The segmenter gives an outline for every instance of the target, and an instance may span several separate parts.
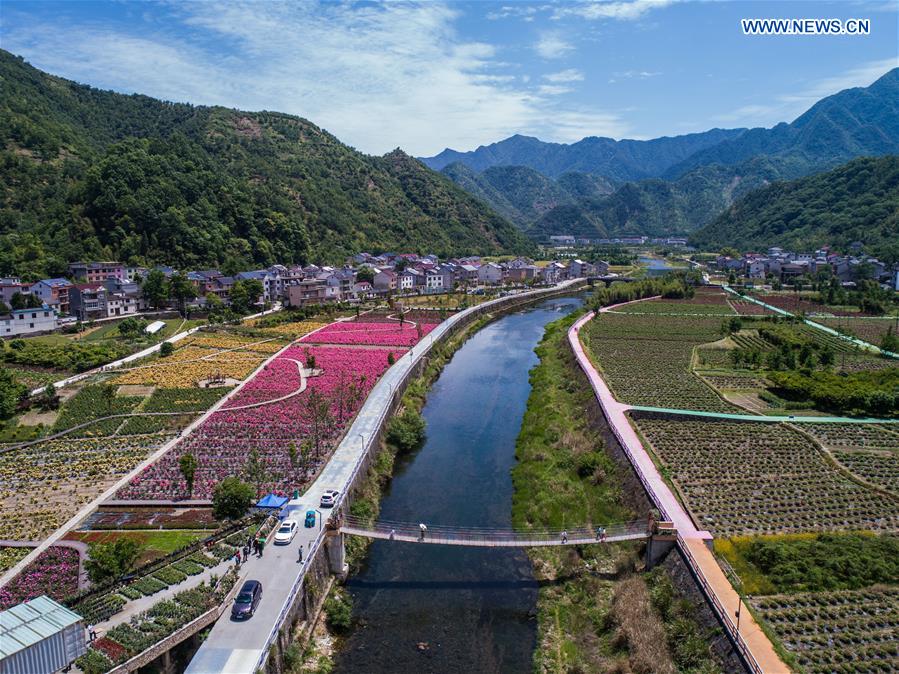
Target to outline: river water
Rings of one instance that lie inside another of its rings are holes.
[[[638,256],[638,263],[646,267],[646,275],[650,277],[662,276],[675,269],[665,260],[661,258],[646,256]]]
[[[337,672],[407,672],[422,673],[531,672],[537,633],[535,613],[537,590],[528,556],[521,549],[471,548],[377,541],[373,542],[365,569],[346,583],[354,599],[355,628],[336,660]],[[583,301],[574,297],[548,300],[520,312],[504,316],[476,333],[457,351],[432,388],[422,413],[427,421],[427,441],[419,451],[398,461],[393,479],[381,502],[381,519],[447,525],[508,527],[511,520],[512,485],[510,471],[514,464],[514,449],[530,390],[528,373],[538,360],[533,350],[543,336],[545,325],[575,310]]]

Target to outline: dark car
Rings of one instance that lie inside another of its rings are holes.
[[[231,614],[233,619],[240,620],[249,618],[255,613],[262,596],[262,586],[261,582],[254,580],[247,580],[243,585],[233,604]]]

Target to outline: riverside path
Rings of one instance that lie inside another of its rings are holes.
[[[291,544],[283,546],[266,546],[263,557],[251,559],[246,569],[246,578],[260,580],[263,584],[263,597],[253,617],[246,622],[232,622],[227,610],[216,623],[186,669],[186,674],[252,674],[263,667],[270,647],[277,635],[287,611],[300,589],[312,555],[323,542],[325,534],[324,518],[329,512],[318,507],[324,490],[338,489],[341,495],[335,510],[341,505],[348,485],[352,483],[390,408],[393,398],[420,359],[424,358],[433,344],[454,328],[456,324],[494,305],[500,306],[509,298],[499,298],[459,312],[441,323],[418,344],[397,360],[376,383],[355,419],[319,476],[304,494],[288,503],[289,515],[302,521],[304,513],[310,509],[317,510],[316,528],[301,528]],[[522,294],[535,299],[579,283],[581,279],[563,282],[552,288]],[[300,545],[304,548],[303,563],[298,562]]]
[[[692,519],[665,482],[626,416],[630,407],[617,401],[584,350],[579,337],[580,329],[596,316],[595,312],[590,312],[573,324],[568,333],[568,339],[581,369],[585,372],[607,420],[648,494],[664,518],[672,522],[678,532],[678,544],[704,592],[752,671],[774,674],[782,674],[790,671],[777,654],[768,638],[754,619],[747,606],[725,576],[706,543],[713,536],[707,531],[698,529]],[[733,622],[738,610],[741,617],[739,627]],[[607,312],[615,307],[606,307]]]

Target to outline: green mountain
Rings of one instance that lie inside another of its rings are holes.
[[[470,152],[459,152],[448,148],[435,156],[421,160],[430,167],[439,170],[458,161],[479,173],[495,166],[528,166],[549,177],[557,178],[568,172],[585,173],[604,176],[614,181],[621,182],[661,176],[665,171],[699,151],[744,133],[744,129],[713,129],[706,132],[673,137],[665,137],[645,141],[635,140],[617,140],[601,137],[588,137],[572,144],[548,143],[532,137],[517,135]]]
[[[844,250],[854,241],[863,241],[866,250],[887,260],[899,260],[899,156],[859,158],[833,170],[787,182],[779,182],[750,193],[735,203],[713,223],[694,233],[690,240],[696,245],[708,248],[732,246],[742,250],[762,249],[775,245],[794,250],[807,250],[828,244]]]
[[[668,170],[664,177],[676,178],[698,167],[716,164],[735,166],[761,154],[779,161],[782,178],[793,178],[831,168],[858,156],[875,156],[899,153],[899,68],[894,68],[868,87],[848,89],[823,99],[791,123],[782,123],[770,129],[757,128],[699,151]]]
[[[567,173],[555,181],[571,198],[542,213],[503,210],[509,195],[504,183],[493,180],[492,189],[473,192],[500,211],[535,239],[543,240],[550,235],[616,236],[626,234],[662,235],[687,234],[712,222],[738,198],[769,183],[827,170],[858,156],[899,153],[899,69],[893,69],[867,88],[849,89],[821,100],[793,122],[768,129],[728,132],[718,130],[671,139],[659,139],[640,145],[602,143],[608,139],[587,139],[569,146],[542,142],[534,138],[516,137],[465,154],[448,151],[428,160],[434,166],[452,156],[470,167],[463,187],[470,190],[479,176],[505,169],[521,171],[522,167],[504,167],[491,164],[507,160],[522,164],[552,177],[564,166],[590,166],[591,173]],[[600,181],[603,175],[615,178],[620,186],[610,194],[581,192],[564,181]],[[587,148],[605,147],[604,160],[587,162]],[[454,179],[461,169],[443,170]],[[674,155],[691,152],[675,162]],[[481,173],[475,173],[481,166],[491,166]]]
[[[533,246],[515,227],[447,179],[398,150],[380,158],[361,154],[307,120],[285,114],[168,103],[147,97],[98,90],[43,73],[8,52],[0,51],[0,139],[0,275],[14,274],[29,278],[62,273],[68,260],[114,258],[136,263],[162,263],[185,267],[222,266],[227,269],[274,262],[337,261],[357,251],[397,249],[445,254],[528,252]]]

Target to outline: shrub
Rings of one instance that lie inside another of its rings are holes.
[[[244,516],[251,506],[256,497],[256,490],[251,486],[232,476],[226,478],[215,487],[213,494],[213,516],[219,520],[237,520]]]
[[[175,349],[174,345],[170,342],[163,342],[160,348],[160,357],[169,357],[174,353]]]
[[[421,446],[426,436],[426,424],[420,413],[408,407],[402,414],[391,419],[387,427],[387,441],[402,451],[411,451]]]
[[[324,608],[326,616],[326,620],[329,627],[336,632],[340,633],[345,632],[350,628],[352,621],[352,605],[350,596],[344,592],[336,591],[325,601]]]

